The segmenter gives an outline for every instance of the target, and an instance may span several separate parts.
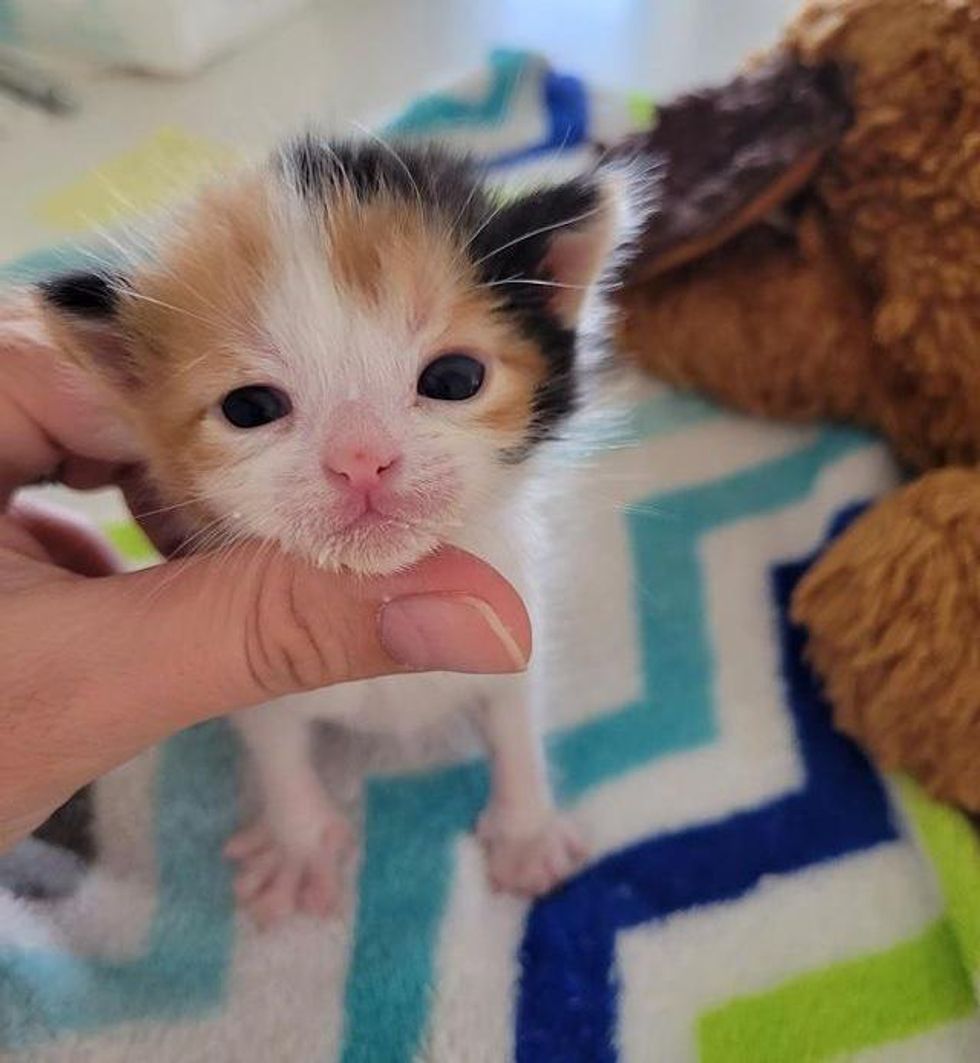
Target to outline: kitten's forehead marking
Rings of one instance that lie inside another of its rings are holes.
[[[420,330],[439,302],[467,283],[468,269],[457,247],[454,234],[439,218],[423,216],[416,203],[407,203],[381,196],[367,203],[360,203],[347,196],[326,203],[325,248],[331,277],[347,296],[374,312],[384,303],[397,303],[404,313],[406,327],[412,332]]]
[[[333,273],[352,295],[370,304],[397,299],[403,304],[410,331],[422,328],[433,305],[470,271],[461,234],[469,232],[489,211],[489,200],[477,170],[469,159],[432,148],[406,148],[384,143],[331,143],[312,134],[287,143],[277,157],[277,176],[326,230]]]
[[[326,402],[354,399],[401,402],[412,397],[420,362],[442,344],[464,336],[479,347],[480,326],[493,314],[492,300],[480,294],[473,267],[460,245],[460,237],[439,210],[423,211],[417,198],[396,196],[388,187],[375,187],[370,195],[355,194],[349,186],[326,185],[322,202],[298,191],[293,183],[279,181],[273,238],[276,248],[263,314],[267,333],[275,346],[288,351],[303,379],[302,387]]]
[[[419,353],[408,326],[400,263],[385,263],[385,282],[361,288],[338,266],[327,220],[313,217],[305,204],[297,203],[290,189],[280,188],[281,208],[275,212],[273,267],[259,305],[263,327],[272,345],[288,357],[290,371],[296,378],[292,385],[321,405],[345,399],[370,398],[381,402],[393,388],[406,386]],[[377,254],[388,257],[387,245],[378,234],[376,245]],[[351,238],[357,237],[353,219],[346,223]]]

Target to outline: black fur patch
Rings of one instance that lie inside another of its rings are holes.
[[[475,225],[475,219],[485,217],[489,206],[478,169],[470,158],[450,153],[435,147],[389,146],[376,142],[331,141],[308,134],[290,142],[277,154],[279,172],[298,189],[303,196],[318,206],[328,204],[331,196],[342,190],[350,192],[361,202],[366,203],[381,193],[410,202],[418,202],[426,212],[450,220],[464,230]]]
[[[93,794],[90,786],[86,786],[77,792],[51,815],[48,820],[34,832],[34,836],[53,845],[72,851],[87,862],[91,862],[95,856],[95,844],[93,832],[94,810]]]
[[[121,278],[108,273],[79,271],[57,276],[38,285],[43,298],[54,307],[74,315],[95,320],[112,318],[118,307]]]
[[[36,899],[53,899],[71,894],[85,874],[87,866],[93,863],[97,856],[94,832],[94,805],[90,787],[85,787],[62,806],[28,839],[0,854],[0,887],[11,891],[14,895]]]
[[[576,334],[564,326],[548,307],[553,289],[536,282],[552,280],[545,267],[545,260],[553,239],[565,226],[574,227],[576,218],[584,218],[598,207],[599,195],[596,186],[584,178],[529,194],[508,206],[482,231],[473,238],[472,252],[483,283],[492,284],[501,301],[502,311],[510,315],[528,338],[535,342],[545,357],[550,372],[535,396],[529,443],[537,442],[553,435],[556,428],[575,408],[578,394],[575,360]]]
[[[481,283],[491,285],[501,313],[509,315],[521,331],[541,349],[550,371],[534,398],[534,409],[525,454],[530,445],[551,436],[558,424],[575,409],[577,395],[575,364],[576,337],[550,309],[550,288],[538,282],[550,280],[544,264],[555,233],[598,207],[599,193],[595,183],[585,178],[526,194],[502,206],[486,189],[483,175],[472,160],[431,146],[386,145],[372,142],[330,141],[309,134],[287,144],[276,157],[280,173],[315,207],[329,210],[330,197],[344,189],[364,203],[381,194],[420,204],[426,214],[452,226],[473,264]]]

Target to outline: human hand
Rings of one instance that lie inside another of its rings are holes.
[[[406,572],[381,579],[362,579],[324,572],[262,545],[244,544],[217,557],[195,556],[134,573],[121,573],[110,548],[75,518],[26,504],[15,496],[17,488],[49,478],[82,489],[121,482],[139,455],[87,376],[59,361],[29,301],[0,308],[0,676],[0,851],[29,833],[82,785],[179,729],[215,715],[290,693],[378,675],[424,670],[503,672],[522,670],[531,650],[527,612],[513,588],[489,566],[462,552],[445,549]]]

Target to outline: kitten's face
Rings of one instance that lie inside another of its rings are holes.
[[[387,572],[416,560],[498,502],[530,447],[568,413],[575,400],[574,333],[583,301],[620,236],[621,207],[607,187],[587,180],[504,206],[490,199],[464,166],[437,154],[407,155],[405,164],[380,148],[334,148],[307,139],[283,153],[274,169],[241,177],[203,194],[155,255],[155,264],[126,279],[72,276],[46,286],[57,332],[74,354],[108,379],[144,442],[147,460],[161,494],[203,546],[238,536],[276,541],[320,564],[363,572]]]

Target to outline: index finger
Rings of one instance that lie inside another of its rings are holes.
[[[35,299],[25,294],[0,306],[0,508],[17,488],[46,479],[57,478],[66,462],[81,459],[102,463],[126,463],[136,458],[136,447],[130,431],[113,410],[108,396],[94,379],[67,361],[48,337]]]

